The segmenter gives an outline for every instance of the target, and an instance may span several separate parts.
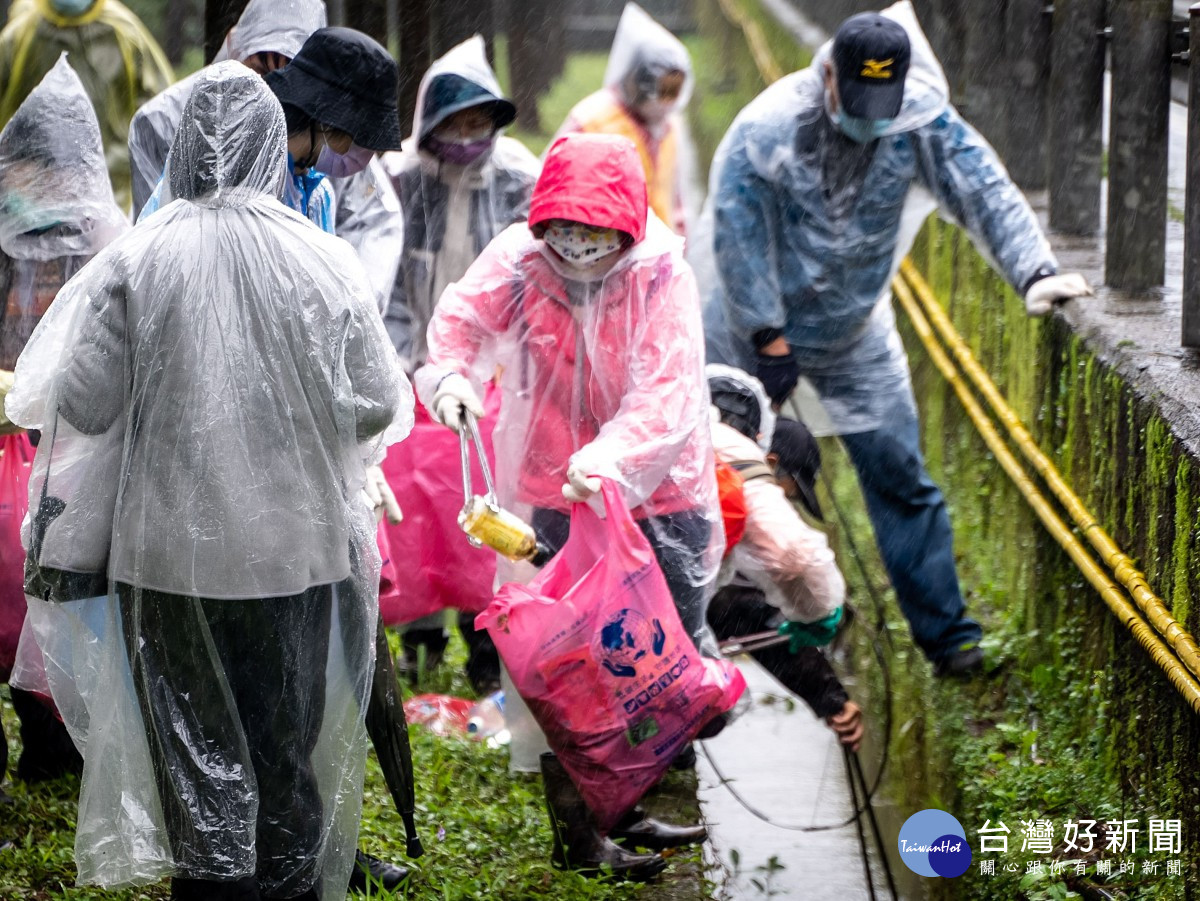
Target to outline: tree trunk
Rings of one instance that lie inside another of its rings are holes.
[[[407,132],[415,111],[417,89],[421,78],[432,62],[432,0],[399,0],[398,12],[400,71],[399,103],[402,131]]]
[[[386,47],[389,41],[387,7],[386,0],[345,0],[344,7],[345,25],[368,34]]]

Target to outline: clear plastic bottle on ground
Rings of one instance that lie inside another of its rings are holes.
[[[496,735],[505,729],[505,695],[502,689],[482,699],[473,706],[468,714],[467,731],[474,739],[481,740]]]

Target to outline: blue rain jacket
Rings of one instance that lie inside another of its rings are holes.
[[[718,148],[711,178],[712,247],[718,276],[706,299],[705,318],[710,360],[753,369],[753,335],[763,329],[781,329],[829,419],[822,432],[840,434],[878,429],[899,406],[914,408],[906,358],[891,309],[890,282],[933,204],[966,229],[978,247],[1018,290],[1040,269],[1056,271],[1058,266],[1031,208],[987,142],[948,104],[945,78],[906,2],[885,10],[908,28],[914,52],[901,111],[887,135],[870,145],[858,145],[835,129],[827,112],[822,72],[830,45],[820,49],[811,67],[774,83],[740,113]]]

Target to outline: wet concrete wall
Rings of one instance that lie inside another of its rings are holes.
[[[926,460],[952,504],[960,572],[972,611],[986,626],[990,675],[967,686],[934,684],[903,636],[895,645],[897,756],[888,784],[893,799],[909,810],[938,805],[959,815],[970,836],[988,819],[1005,821],[1017,838],[997,863],[1017,862],[1023,875],[1030,859],[1070,858],[1060,844],[1053,855],[1019,854],[1021,821],[1049,817],[1060,827],[1065,819],[1139,820],[1144,844],[1150,818],[1183,820],[1182,877],[1139,879],[1119,880],[1139,898],[1194,898],[1200,835],[1200,722],[1041,526],[989,453],[948,385],[900,316],[923,420]],[[959,329],[1044,449],[1118,544],[1143,568],[1150,584],[1187,629],[1196,633],[1200,614],[1191,600],[1196,590],[1200,462],[1160,412],[1159,399],[1132,385],[1107,356],[1104,341],[1085,341],[1062,320],[1029,320],[1020,301],[956,228],[932,218],[912,254]],[[1019,898],[1017,874],[982,877],[975,871],[955,884],[927,886],[931,898]],[[868,678],[878,706],[879,680]],[[1078,890],[1080,881],[1060,880]]]

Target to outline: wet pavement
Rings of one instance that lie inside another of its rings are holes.
[[[720,887],[714,897],[731,901],[750,901],[757,898],[803,898],[809,901],[842,901],[869,897],[857,832],[853,825],[819,832],[804,832],[768,824],[751,814],[721,783],[706,753],[747,802],[772,819],[790,826],[809,826],[844,822],[853,810],[843,756],[831,732],[806,706],[790,697],[762,668],[746,657],[737,660],[748,682],[753,702],[747,712],[715,739],[705,743],[698,764],[701,808],[710,830],[709,878]],[[875,886],[881,897],[888,897],[883,872],[876,865]],[[869,754],[862,755],[870,777]]]

